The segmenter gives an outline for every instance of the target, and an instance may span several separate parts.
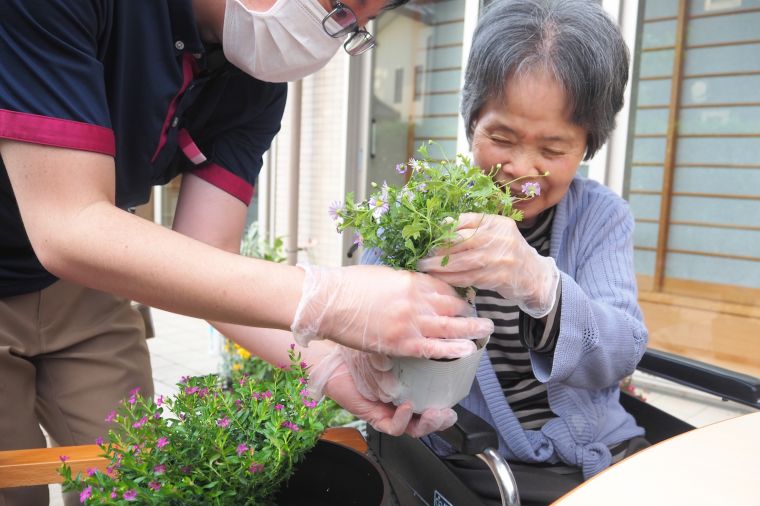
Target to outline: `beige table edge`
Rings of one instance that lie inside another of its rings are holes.
[[[661,442],[627,458],[597,475],[559,499],[553,506],[635,505],[760,505],[760,412],[734,418],[696,429]]]

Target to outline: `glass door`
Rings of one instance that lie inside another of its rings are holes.
[[[379,16],[374,28],[379,45],[373,52],[369,155],[367,178],[368,191],[370,182],[396,184],[403,183],[404,176],[395,173],[395,165],[414,156],[419,145],[428,140],[435,141],[448,158],[456,155],[459,95],[462,74],[465,0],[443,0],[435,1],[413,0],[402,7]],[[440,150],[434,149],[429,152],[434,157],[440,156]]]

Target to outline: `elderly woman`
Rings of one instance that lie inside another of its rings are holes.
[[[524,503],[547,502],[645,445],[642,430],[620,404],[618,382],[633,372],[647,345],[647,332],[639,309],[632,257],[633,220],[626,202],[604,186],[576,175],[579,163],[592,157],[608,138],[621,107],[628,74],[628,52],[618,29],[596,1],[585,0],[496,0],[486,9],[475,32],[463,89],[462,112],[474,160],[503,184],[521,178],[510,190],[519,194],[523,183],[532,182],[538,196],[516,205],[525,213],[520,224],[506,217],[466,214],[459,217],[459,243],[420,263],[420,269],[455,286],[476,286],[478,315],[493,319],[496,328],[479,368],[476,383],[462,405],[491,423],[499,431],[499,451],[511,462]],[[447,459],[454,469],[477,488],[479,471],[462,467],[454,454]],[[430,444],[443,455],[450,453],[441,441],[431,437]],[[495,490],[479,490],[486,496],[499,493]],[[441,266],[442,255],[449,255],[447,266]],[[529,482],[541,484],[533,492]]]

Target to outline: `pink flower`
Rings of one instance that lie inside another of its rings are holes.
[[[153,417],[156,421],[157,420],[161,418],[161,413],[157,412],[155,413],[154,413]]]
[[[317,403],[317,401],[309,399],[310,398],[304,397],[302,400],[303,404],[308,408],[312,408],[316,407]]]
[[[105,419],[105,421],[110,423],[114,421],[116,419],[117,415],[116,411],[114,410],[112,410]]]
[[[181,473],[187,475],[191,474],[192,470],[192,466],[187,465],[189,466],[184,466],[180,468]]]
[[[90,467],[86,468],[86,472],[87,476],[92,476],[98,472],[97,468],[88,468]]]
[[[130,397],[131,396],[135,396],[139,393],[141,389],[140,387],[137,387],[133,389],[129,392]]]
[[[275,410],[279,410],[278,411],[283,409],[284,407],[284,405],[280,404],[276,404],[274,408]]]
[[[268,399],[272,397],[272,393],[268,390],[262,394],[262,397]]]
[[[194,394],[199,391],[199,388],[195,386],[191,387],[187,387],[185,390],[185,394],[187,395],[191,395]]]
[[[521,192],[527,197],[536,197],[541,195],[541,186],[536,182],[525,182],[521,188]]]
[[[114,487],[111,492],[110,494],[110,498],[115,499],[119,498],[118,497],[118,495],[116,491],[116,488]]]
[[[290,349],[293,350],[295,350],[295,344],[293,343],[290,344]]]
[[[300,363],[300,367],[304,369],[308,368],[308,366],[307,362],[303,361]]]
[[[293,432],[297,432],[301,430],[300,429],[297,425],[290,421],[285,421],[283,422],[282,422],[281,426],[289,429],[293,431]]]
[[[133,489],[132,489],[125,491],[123,494],[123,498],[127,501],[135,501],[137,497],[137,491]]]
[[[155,402],[158,407],[162,406],[164,402],[164,399],[162,395],[159,395]]]
[[[263,464],[253,463],[248,469],[250,473],[254,474],[259,472],[263,470],[264,466]]]
[[[147,416],[143,416],[141,419],[134,423],[132,425],[133,428],[139,428],[143,426],[144,426],[148,419],[147,420]]]
[[[104,444],[104,440],[103,437],[98,437],[97,439],[96,437],[95,443],[96,445],[101,446]]]
[[[162,437],[158,439],[156,443],[156,448],[159,449],[160,449],[168,445],[168,440],[166,437]]]
[[[165,473],[166,469],[166,466],[163,464],[159,464],[161,465],[156,465],[153,470],[155,474],[156,474],[160,475]]]
[[[229,425],[229,420],[226,416],[216,421],[217,426],[224,428],[227,428]]]
[[[92,486],[88,486],[80,492],[80,503],[85,503],[87,499],[91,498],[92,492]]]
[[[303,385],[307,384],[307,380],[305,378],[301,377],[300,379],[299,377],[299,383]]]
[[[65,462],[69,460],[69,457],[66,455],[60,455],[59,457],[60,461],[65,463]]]
[[[244,443],[242,443],[238,445],[236,451],[238,456],[240,456],[247,451],[248,451],[249,447]]]
[[[161,486],[161,484],[157,482],[153,481],[150,481],[148,485],[152,490],[156,491],[160,490]]]

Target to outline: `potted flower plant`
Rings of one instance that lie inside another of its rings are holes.
[[[503,215],[518,221],[522,219],[522,212],[512,206],[518,201],[534,198],[541,186],[530,182],[523,184],[522,195],[510,195],[510,187],[516,180],[500,186],[492,179],[493,174],[473,165],[469,157],[459,154],[452,161],[443,156],[441,160],[433,160],[428,153],[428,146],[434,144],[430,140],[418,149],[421,157],[396,165],[395,170],[408,178],[403,186],[371,184],[375,190],[367,200],[356,203],[352,194],[348,194],[345,203],[334,202],[329,211],[339,231],[354,230],[355,242],[378,252],[382,263],[395,268],[416,271],[418,261],[438,248],[450,246],[456,237],[457,221],[460,214],[468,212]],[[399,358],[394,359],[394,373],[400,385],[394,403],[411,401],[416,411],[431,407],[438,408],[452,406],[468,393],[487,339],[476,341],[479,350],[471,356],[451,361]],[[458,286],[458,291],[470,301],[474,301],[474,289]],[[449,257],[443,257],[443,266],[447,263]],[[501,166],[495,166],[491,171],[498,171]]]

